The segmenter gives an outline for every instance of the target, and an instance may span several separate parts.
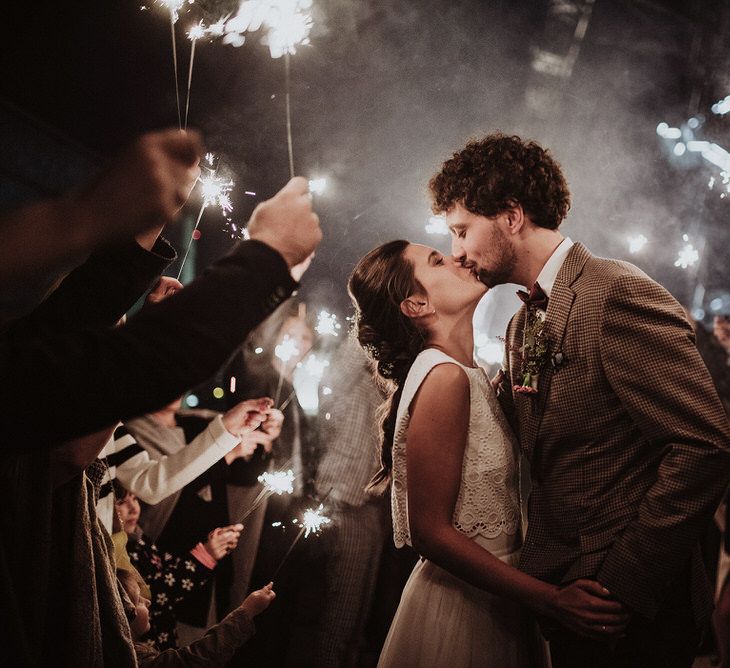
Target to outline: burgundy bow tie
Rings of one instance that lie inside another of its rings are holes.
[[[524,303],[529,307],[530,306],[546,311],[548,303],[548,296],[537,282],[535,282],[530,290],[529,294],[523,290],[518,290],[517,295],[521,300]]]

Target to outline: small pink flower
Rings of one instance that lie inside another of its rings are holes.
[[[520,394],[527,394],[529,395],[537,393],[537,389],[530,386],[518,385],[513,385],[513,391]]]

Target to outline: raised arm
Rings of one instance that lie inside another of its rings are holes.
[[[240,443],[242,433],[256,428],[266,416],[261,412],[270,406],[270,399],[244,401],[223,415],[216,416],[200,434],[178,452],[152,460],[146,450],[139,446],[131,433],[125,428],[119,428],[115,434],[116,476],[125,488],[150,505],[155,505],[197,478],[223,458]]]
[[[122,456],[126,453],[130,457],[117,463],[116,476],[126,489],[133,493],[146,503],[154,505],[181,489],[211,467],[239,443],[240,439],[226,430],[219,415],[211,421],[207,428],[192,441],[178,452],[152,460],[146,450],[137,445],[135,449],[131,443],[135,438],[128,432],[119,435],[115,434],[115,450]]]
[[[66,197],[37,203],[16,210],[0,218],[3,242],[0,246],[0,286],[38,272],[55,271],[61,264],[80,260],[104,244],[132,238],[136,234],[145,233],[175,220],[179,209],[183,205],[199,174],[198,161],[203,152],[200,136],[194,131],[183,133],[174,130],[145,134],[117,157],[102,174],[84,189]]]
[[[16,331],[15,336],[33,335],[41,329],[56,335],[63,330],[76,330],[92,327],[112,327],[132,307],[176,256],[174,249],[164,239],[158,239],[146,249],[135,240],[116,244],[92,254],[85,262],[67,275],[56,289],[29,315],[12,326]]]
[[[668,582],[688,560],[692,549],[708,525],[730,479],[730,426],[709,374],[694,344],[693,332],[677,302],[661,287],[646,277],[626,276],[615,279],[605,302],[600,346],[603,368],[612,388],[659,460],[658,475],[642,502],[637,517],[612,546],[596,578],[622,601],[646,617],[651,618]]]
[[[296,288],[289,270],[308,256],[321,238],[318,217],[312,212],[305,179],[295,178],[273,198],[257,206],[250,223],[252,240],[242,242],[184,290],[161,303],[150,306],[124,326],[111,331],[97,329],[53,335],[41,331],[34,337],[6,335],[0,338],[0,366],[5,376],[15,380],[0,387],[0,433],[25,435],[23,447],[43,447],[96,430],[119,420],[154,411],[213,374],[247,335]],[[38,420],[33,406],[44,405],[44,419]]]

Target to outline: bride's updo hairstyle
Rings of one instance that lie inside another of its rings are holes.
[[[348,290],[356,310],[354,320],[354,334],[374,364],[379,378],[389,395],[381,409],[381,468],[368,485],[368,491],[374,494],[382,494],[387,490],[390,480],[392,465],[392,450],[398,405],[407,375],[417,355],[423,350],[425,343],[425,333],[417,328],[411,319],[401,312],[401,302],[416,292],[424,290],[415,278],[413,265],[403,255],[409,244],[406,240],[395,240],[377,247],[362,258],[353,271],[348,282]]]

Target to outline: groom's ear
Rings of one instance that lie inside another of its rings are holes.
[[[401,312],[409,318],[416,319],[432,314],[435,312],[430,306],[427,297],[420,295],[414,295],[403,300],[400,304]]]
[[[506,230],[508,234],[513,235],[519,234],[524,228],[526,223],[526,219],[524,211],[521,205],[517,202],[511,202],[508,209],[504,213],[504,221],[507,229]]]

